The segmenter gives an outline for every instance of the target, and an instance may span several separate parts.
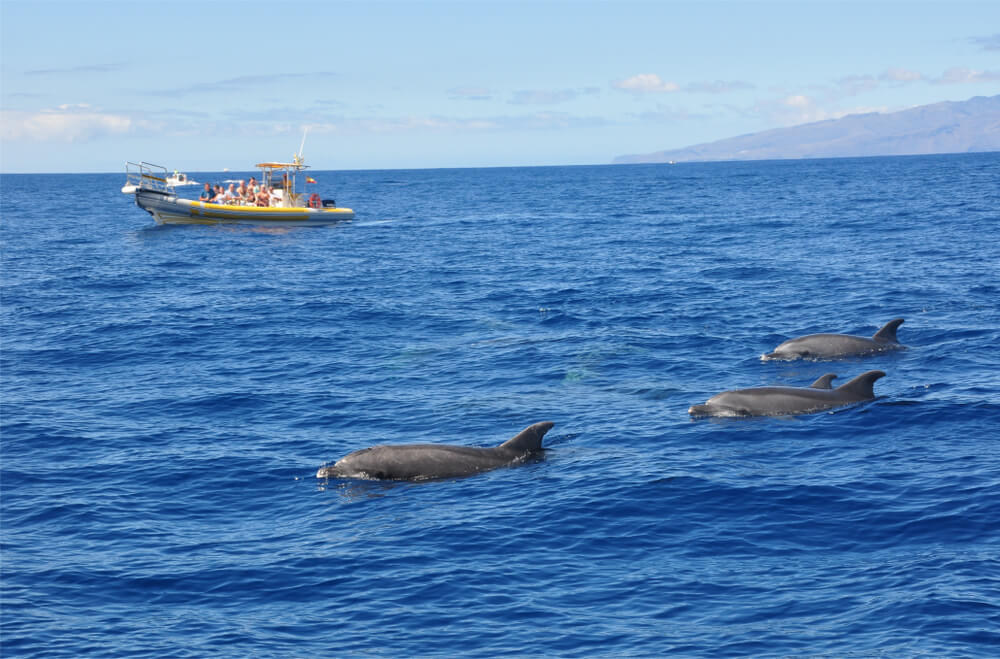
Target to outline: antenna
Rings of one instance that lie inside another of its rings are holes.
[[[305,126],[303,132],[303,136],[298,153],[297,158],[301,162],[304,145],[306,138],[308,130],[308,126]]]

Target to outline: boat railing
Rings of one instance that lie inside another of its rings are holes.
[[[136,163],[126,162],[126,185],[134,186],[139,189],[152,190],[166,193],[173,190],[167,179],[168,175],[165,167],[145,162]]]

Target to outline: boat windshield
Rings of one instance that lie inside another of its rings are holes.
[[[257,165],[261,170],[262,176],[261,180],[262,184],[274,190],[283,190],[285,195],[295,195],[296,185],[296,169],[289,166],[277,164],[265,163]]]

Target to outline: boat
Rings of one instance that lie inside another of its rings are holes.
[[[199,183],[190,178],[185,174],[175,170],[173,174],[166,177],[166,185],[169,187],[174,187],[192,185],[199,185]],[[133,194],[139,186],[128,181],[121,191],[126,194]],[[127,168],[128,171],[128,163]]]
[[[291,162],[265,162],[255,165],[260,171],[260,185],[271,191],[267,207],[240,202],[215,203],[181,197],[176,193],[175,187],[188,184],[186,175],[180,183],[177,174],[168,177],[166,168],[146,162],[126,162],[126,183],[121,192],[134,195],[136,204],[151,215],[158,224],[251,224],[277,226],[310,226],[327,225],[354,218],[352,209],[338,207],[333,199],[322,199],[317,193],[300,192],[296,184],[298,176],[307,167],[297,154]],[[311,178],[306,177],[305,184],[314,182]]]
[[[189,185],[199,185],[199,183],[189,178],[186,174],[175,170],[173,175],[167,177],[168,185],[171,185],[175,187]]]

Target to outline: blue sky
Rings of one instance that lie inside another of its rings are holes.
[[[258,161],[290,158],[308,126],[305,160],[316,169],[347,169],[600,164],[622,154],[677,148],[747,133],[865,111],[894,111],[918,105],[1000,93],[1000,4],[997,0],[730,2],[580,2],[422,1],[306,2],[192,2],[0,0],[0,172],[115,172],[128,160],[144,160],[187,171],[249,170]]]

